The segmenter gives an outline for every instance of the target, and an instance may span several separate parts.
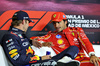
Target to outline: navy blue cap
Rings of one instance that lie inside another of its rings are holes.
[[[31,20],[26,12],[22,11],[19,11],[15,12],[12,18],[12,21],[17,20],[25,20],[23,19],[28,20],[30,21],[28,22],[33,22],[33,23],[35,22]]]

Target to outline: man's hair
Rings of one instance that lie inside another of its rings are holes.
[[[68,28],[68,24],[69,24],[67,19],[62,21],[65,21],[63,22],[67,21],[66,27],[67,26]]]
[[[16,20],[12,21],[11,25],[12,27],[15,26],[19,26],[22,22],[22,20]]]
[[[11,25],[12,27],[17,26],[19,26],[22,22],[24,20],[16,20],[12,21]],[[25,24],[27,22],[25,19]]]

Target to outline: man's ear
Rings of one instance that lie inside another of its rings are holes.
[[[25,22],[25,20],[22,20],[22,24],[26,23]]]
[[[66,19],[65,24],[67,24],[68,23]]]

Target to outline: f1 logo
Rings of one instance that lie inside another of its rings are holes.
[[[35,23],[30,23],[29,26],[34,27],[30,30],[33,31],[40,31],[50,22],[51,18],[51,15],[55,12],[51,12],[47,11],[49,12],[43,11],[24,11],[27,12],[29,16]],[[11,19],[13,15],[16,11],[19,11],[17,10],[11,10],[4,12],[0,17],[0,24],[1,22],[0,26],[0,30],[8,30],[11,24],[12,20]]]

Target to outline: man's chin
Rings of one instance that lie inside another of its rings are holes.
[[[61,32],[59,29],[57,32]]]
[[[61,32],[60,28],[55,30],[58,32]]]

